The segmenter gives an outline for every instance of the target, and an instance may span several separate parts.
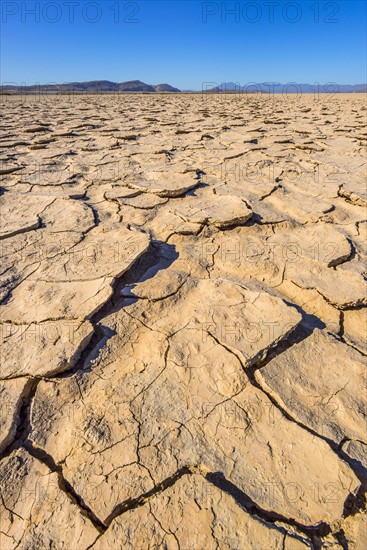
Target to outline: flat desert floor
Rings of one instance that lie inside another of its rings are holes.
[[[319,547],[361,549],[367,546],[364,490],[367,482],[366,377],[366,99],[364,94],[324,96],[136,95],[114,96],[3,96],[1,131],[1,326],[2,330],[0,443],[1,549],[110,550],[160,548],[174,549],[299,550]]]

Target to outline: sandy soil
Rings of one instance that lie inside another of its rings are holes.
[[[366,393],[366,98],[364,94],[326,96],[134,95],[3,97],[0,147],[1,207],[0,234],[2,259],[1,278],[0,453],[0,547],[6,549],[218,549],[364,548],[367,544],[367,526],[364,495],[367,480]]]

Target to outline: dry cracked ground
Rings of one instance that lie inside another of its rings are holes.
[[[367,546],[365,495],[367,481],[366,390],[366,106],[364,94],[326,96],[148,95],[96,96],[3,96],[1,131],[1,322],[0,545],[2,549],[113,550],[154,548],[204,550],[218,549],[295,550],[318,548],[359,550]]]

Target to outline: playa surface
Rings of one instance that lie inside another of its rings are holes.
[[[315,547],[360,549],[367,544],[363,492],[367,480],[366,435],[366,167],[365,94],[264,96],[248,95],[135,94],[70,96],[3,96],[1,132],[1,311],[2,351],[0,371],[0,480],[1,548],[130,549],[303,549]]]

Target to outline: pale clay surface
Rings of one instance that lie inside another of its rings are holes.
[[[1,349],[0,380],[0,545],[1,549],[129,550],[159,549],[292,550],[317,548],[361,550],[367,546],[367,527],[364,492],[367,484],[366,375],[366,111],[364,94],[327,96],[137,95],[1,97],[3,112],[0,141]]]

